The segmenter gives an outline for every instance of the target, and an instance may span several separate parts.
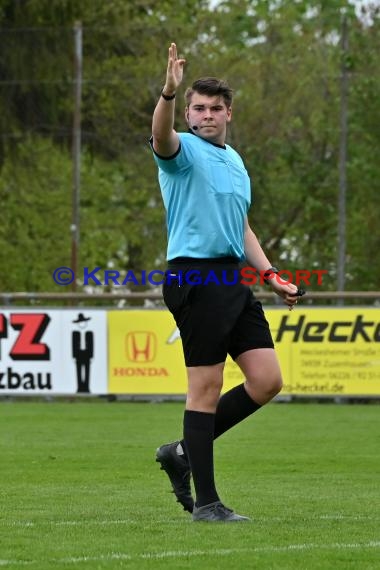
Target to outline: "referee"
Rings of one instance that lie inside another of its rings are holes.
[[[164,300],[180,331],[188,379],[188,387],[183,424],[183,439],[158,447],[156,459],[168,476],[177,499],[187,511],[192,512],[192,521],[223,522],[248,521],[248,517],[237,514],[223,504],[216,488],[214,476],[213,442],[219,436],[258,410],[280,392],[282,385],[281,373],[269,327],[261,306],[248,287],[235,280],[240,262],[244,261],[259,271],[264,271],[269,284],[291,309],[297,301],[297,286],[279,280],[248,223],[247,215],[251,199],[250,181],[242,159],[236,151],[225,143],[227,127],[232,117],[232,91],[226,82],[212,77],[198,79],[185,93],[185,117],[189,132],[178,133],[173,129],[176,92],[182,81],[185,60],[177,57],[177,47],[173,42],[169,48],[166,81],[153,115],[151,144],[159,172],[159,182],[166,212],[168,239],[167,259],[168,263],[163,291]],[[246,381],[221,396],[224,365],[228,353],[238,365]],[[191,474],[195,490],[195,503],[191,491]]]

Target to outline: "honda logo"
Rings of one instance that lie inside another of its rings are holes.
[[[150,331],[134,331],[127,334],[125,340],[126,351],[127,359],[133,362],[138,362],[142,363],[151,362],[155,359],[157,347],[157,339],[155,334]]]

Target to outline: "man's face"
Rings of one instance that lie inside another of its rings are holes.
[[[226,134],[226,125],[231,121],[232,109],[227,107],[222,96],[209,96],[200,94],[196,92],[193,93],[190,105],[185,110],[185,114],[186,120],[190,128],[194,131],[196,135],[209,141],[214,143],[224,145]]]

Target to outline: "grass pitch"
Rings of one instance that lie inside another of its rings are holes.
[[[215,445],[217,486],[224,504],[253,518],[251,523],[221,524],[194,523],[175,501],[165,475],[154,460],[156,447],[180,436],[183,405],[178,403],[112,403],[97,400],[65,402],[0,401],[0,568],[50,570],[71,569],[110,570],[122,568],[151,569],[277,569],[281,570],[348,569],[359,570],[380,568],[380,463],[379,452],[380,430],[380,408],[376,405],[271,404],[217,440]]]

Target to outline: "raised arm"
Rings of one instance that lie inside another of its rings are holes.
[[[156,153],[162,156],[172,156],[178,150],[179,144],[179,138],[174,128],[175,102],[175,97],[168,100],[163,96],[170,97],[176,94],[177,89],[181,83],[183,78],[183,68],[185,63],[185,59],[178,59],[177,54],[177,48],[175,43],[171,43],[169,50],[165,85],[154,112],[153,116],[152,125],[153,147]]]

